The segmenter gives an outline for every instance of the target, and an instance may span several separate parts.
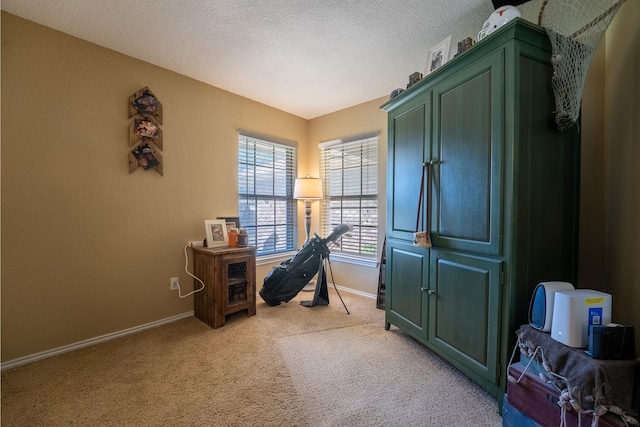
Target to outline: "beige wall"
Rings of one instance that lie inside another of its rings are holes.
[[[389,97],[384,97],[311,120],[308,127],[308,137],[309,149],[308,166],[311,173],[318,177],[319,161],[319,154],[318,143],[351,137],[374,132],[378,133],[379,195],[378,199],[380,228],[379,232],[378,261],[383,247],[386,218],[386,191],[387,115],[379,108]],[[331,260],[334,280],[337,286],[343,286],[361,292],[375,295],[377,292],[379,272],[378,268],[340,262]],[[313,218],[318,218],[319,201],[313,205],[314,210]],[[319,231],[319,225],[317,219],[312,230]]]
[[[588,236],[589,244],[585,244],[586,240],[582,238],[579,256],[579,275],[578,280],[582,288],[604,290],[604,261],[601,250],[605,240],[603,224],[604,220],[604,212],[602,208],[604,201],[604,170],[603,153],[604,129],[602,119],[604,111],[605,46],[603,42],[594,54],[590,65],[583,95],[583,103],[580,127],[581,135],[581,179],[580,210],[581,214],[579,236]],[[591,119],[597,116],[598,120]]]
[[[380,226],[378,254],[373,267],[350,263],[346,263],[332,258],[331,263],[334,281],[337,286],[349,288],[356,292],[372,295],[377,294],[379,269],[377,265],[383,245],[386,219],[386,185],[387,119],[386,114],[379,107],[389,98],[383,97],[310,120],[308,121],[307,140],[307,151],[299,157],[298,176],[304,176],[308,174],[313,177],[319,177],[319,154],[318,143],[375,132],[379,133],[379,159],[379,222]],[[320,228],[320,201],[313,201],[312,206],[312,216],[311,234],[316,233],[325,238]],[[272,269],[272,264],[257,266],[258,287],[262,284],[263,278]],[[298,223],[303,225],[304,217],[303,202],[299,200],[298,213]],[[305,234],[301,229],[299,233],[299,245],[303,245]]]
[[[640,1],[627,1],[622,6],[607,32],[606,43],[605,126],[605,143],[603,152],[604,168],[604,232],[606,236],[605,244],[598,249],[604,260],[604,284],[613,297],[612,314],[615,322],[635,325],[637,353],[640,357],[640,271],[640,72],[640,28],[637,21],[640,14]],[[583,238],[588,241],[588,235]]]
[[[160,68],[15,17],[2,12],[2,361],[13,359],[182,314],[193,309],[192,298],[181,300],[169,288],[169,278],[178,275],[183,287],[192,287],[192,280],[184,273],[184,243],[204,238],[204,219],[237,215],[237,130],[243,129],[298,142],[304,159],[308,121]],[[164,110],[164,175],[140,169],[129,175],[127,155],[129,133],[128,96],[147,85],[162,102]]]
[[[318,142],[375,131],[380,131],[381,240],[384,235],[384,203],[386,199],[386,116],[378,109],[386,97],[308,121],[185,77],[12,16],[2,12],[2,219],[2,362],[8,361],[191,311],[192,299],[180,300],[168,289],[170,276],[179,276],[183,285],[192,283],[184,271],[183,243],[203,238],[203,219],[236,214],[236,135],[238,128],[299,142],[299,176],[318,174]],[[626,2],[608,32],[606,56],[601,47],[589,72],[583,114],[580,270],[580,286],[614,292],[614,320],[640,327],[639,298],[640,265],[638,252],[640,209],[638,155],[638,55],[639,35],[632,17],[638,16],[640,2]],[[129,118],[126,105],[129,95],[148,85],[164,104],[165,176],[141,169],[129,175],[127,163]],[[378,269],[334,262],[335,284],[371,294],[377,290]],[[534,20],[540,0],[523,5],[525,18]],[[318,202],[314,203],[312,231],[318,231]],[[258,288],[271,266],[258,267]]]

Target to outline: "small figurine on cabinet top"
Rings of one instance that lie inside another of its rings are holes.
[[[459,56],[458,55],[472,47],[475,43],[475,41],[470,37],[468,37],[458,42],[458,51],[455,56]]]
[[[423,74],[419,72],[415,72],[409,76],[409,82],[407,86],[407,90],[409,88],[420,81],[423,77]]]

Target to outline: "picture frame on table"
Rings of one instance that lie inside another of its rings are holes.
[[[224,220],[225,220],[227,229],[228,232],[231,228],[235,228],[239,229],[240,227],[240,222],[239,217],[217,217],[217,219]]]
[[[228,246],[229,242],[228,234],[226,225],[226,221],[223,219],[218,219],[214,220],[204,220],[205,224],[206,238],[207,248],[211,248]]]
[[[425,72],[424,74],[427,75],[439,68],[446,63],[449,59],[450,50],[451,44],[451,35],[430,49],[427,54],[427,58]]]

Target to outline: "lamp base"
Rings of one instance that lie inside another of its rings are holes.
[[[310,237],[311,223],[311,212],[312,214],[311,205],[311,200],[307,199],[304,201],[305,211],[305,217],[304,222],[306,237],[305,244],[309,241]]]

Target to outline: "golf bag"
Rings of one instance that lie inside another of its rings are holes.
[[[321,305],[329,304],[326,278],[324,271],[324,260],[329,257],[330,251],[327,244],[332,243],[336,244],[337,240],[345,233],[351,230],[351,226],[344,224],[337,225],[330,235],[323,239],[316,235],[307,241],[299,251],[290,259],[273,268],[269,274],[264,278],[263,288],[258,293],[266,303],[271,306],[279,305],[283,302],[288,302],[298,294],[318,272],[318,279],[316,287],[316,296],[311,303],[303,302],[304,306]]]

